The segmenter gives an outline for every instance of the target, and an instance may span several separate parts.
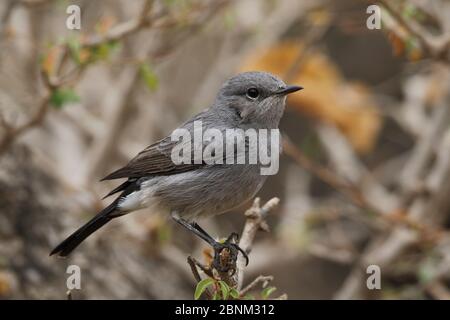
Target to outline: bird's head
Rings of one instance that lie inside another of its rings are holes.
[[[276,128],[283,114],[287,94],[303,89],[303,87],[286,85],[283,81],[271,74],[266,72],[253,71],[241,73],[229,79],[222,87],[217,96],[215,106],[224,109],[231,109],[241,119],[241,123],[247,123],[262,128]]]

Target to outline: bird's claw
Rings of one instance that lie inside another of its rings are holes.
[[[223,243],[217,242],[213,245],[214,253],[214,257],[212,265],[214,268],[220,272],[227,272],[232,269],[234,274],[235,271],[235,266],[238,254],[240,251],[246,261],[246,266],[248,265],[249,259],[247,253],[234,242],[238,240],[239,236],[237,233],[233,232]]]

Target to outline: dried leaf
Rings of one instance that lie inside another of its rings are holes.
[[[11,285],[10,280],[7,274],[3,272],[0,272],[0,297],[4,297],[10,294],[11,290]]]
[[[400,37],[394,32],[390,31],[387,35],[388,35],[388,39],[390,42],[393,49],[393,54],[396,56],[402,56],[405,51],[405,44],[401,37]]]
[[[100,34],[104,34],[108,32],[114,24],[116,21],[115,17],[111,16],[105,16],[103,17],[102,17],[95,27],[96,31]]]
[[[52,47],[48,49],[47,53],[44,56],[41,63],[42,69],[49,77],[53,75],[54,75],[57,62],[61,51],[61,47],[59,46],[52,46]]]

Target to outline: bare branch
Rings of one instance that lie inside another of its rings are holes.
[[[260,207],[260,199],[255,197],[252,207],[248,209],[245,213],[247,218],[239,243],[239,247],[247,253],[250,253],[252,247],[253,241],[258,230],[269,231],[268,226],[265,220],[266,215],[277,206],[279,202],[279,198],[273,198]],[[237,262],[237,287],[239,291],[242,287],[244,278],[245,258],[241,256],[239,256]]]
[[[35,113],[28,121],[23,124],[19,126],[14,128],[9,125],[4,126],[5,131],[4,135],[0,138],[0,155],[19,137],[29,130],[42,123],[48,110],[49,104],[50,94],[46,93],[42,98]]]
[[[264,288],[274,279],[273,276],[265,276],[261,275],[256,278],[253,281],[240,291],[240,296],[242,297],[252,290],[258,285],[261,283],[262,283],[262,288]]]
[[[404,209],[397,209],[391,212],[386,212],[375,203],[374,203],[361,192],[360,188],[349,181],[343,179],[327,168],[321,166],[308,159],[296,146],[291,143],[287,137],[283,137],[283,151],[300,165],[334,188],[349,199],[356,206],[370,211],[374,213],[388,226],[402,225],[417,231],[425,237],[434,234],[439,238],[444,234],[442,230],[432,227],[423,224],[409,216]]]
[[[82,44],[87,47],[92,47],[96,46],[113,41],[119,40],[137,32],[145,27],[152,26],[150,25],[163,15],[159,15],[154,17],[150,17],[149,14],[152,8],[153,2],[152,0],[146,0],[141,10],[140,11],[140,15],[136,18],[119,24],[110,29],[107,33],[99,35],[94,35],[89,38]]]
[[[122,39],[141,30],[141,29],[150,27],[159,28],[166,28],[176,26],[179,22],[177,17],[166,17],[166,12],[162,12],[151,16],[153,0],[146,0],[138,17],[129,21],[121,23],[112,28],[106,34],[88,36],[86,40],[81,43],[84,48],[99,46],[103,44]],[[43,81],[49,92],[43,96],[35,114],[24,124],[14,129],[9,125],[5,127],[5,133],[0,140],[0,154],[6,151],[9,146],[20,136],[25,132],[41,124],[46,115],[51,95],[60,87],[79,79],[83,71],[86,69],[83,64],[69,73],[74,77],[68,77],[68,75],[47,75],[42,69]],[[194,26],[201,25],[213,14],[229,2],[229,0],[220,0],[208,6],[200,8],[197,13],[203,13],[203,19],[199,19],[191,24]],[[63,49],[59,57],[58,65],[56,69],[60,73],[67,61],[68,54],[69,50],[68,45],[64,45]],[[24,4],[43,3],[47,1],[24,1]]]
[[[188,263],[191,268],[192,273],[196,281],[199,282],[201,281],[201,278],[199,274],[197,269],[197,265],[195,259],[193,257],[189,256],[188,255],[187,261]]]
[[[417,23],[413,20],[406,20],[397,10],[392,4],[392,1],[384,0],[378,0],[379,3],[383,5],[391,16],[395,19],[397,23],[403,27],[410,35],[415,37],[420,43],[423,49],[433,58],[444,61],[449,62],[450,57],[448,55],[450,47],[450,34],[444,34],[439,37],[434,36],[427,32],[421,25]]]

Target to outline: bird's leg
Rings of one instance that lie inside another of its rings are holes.
[[[171,214],[172,218],[179,224],[193,233],[205,241],[213,247],[217,241],[213,238],[195,222],[191,223],[180,217],[176,214]]]
[[[212,237],[199,225],[195,222],[191,223],[180,217],[176,214],[174,212],[171,216],[176,222],[185,228],[189,230],[212,246],[214,252],[213,267],[217,270],[222,272],[226,272],[232,268],[229,263],[225,262],[228,261],[235,263],[238,253],[240,251],[246,260],[246,266],[249,261],[248,256],[245,251],[240,248],[235,242],[236,242],[238,238],[238,234],[233,232],[223,243],[217,241]],[[224,249],[228,249],[225,252]]]
[[[223,263],[224,260],[236,261],[238,251],[242,253],[242,254],[246,260],[246,265],[248,265],[249,260],[248,256],[245,251],[236,244],[237,240],[239,239],[239,235],[235,232],[231,233],[225,241],[221,243],[213,239],[200,225],[193,221],[190,225],[210,240],[205,240],[214,248],[214,258],[213,265],[217,270],[221,271],[225,271],[229,269],[229,266],[223,267],[227,263]],[[229,255],[228,259],[223,259],[222,254],[223,249],[228,249]],[[210,242],[212,239],[213,243]]]

